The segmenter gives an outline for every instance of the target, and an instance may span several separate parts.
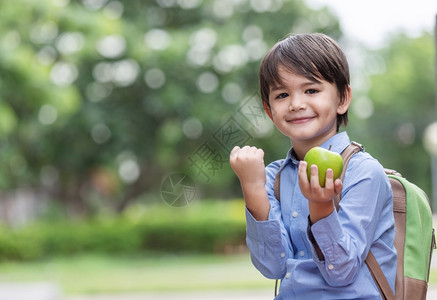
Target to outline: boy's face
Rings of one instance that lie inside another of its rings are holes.
[[[303,76],[292,73],[282,66],[279,66],[278,71],[282,82],[270,87],[269,101],[272,115],[272,120],[280,132],[289,137],[293,145],[297,145],[297,143],[303,143],[308,146],[315,146],[319,145],[337,133],[337,114],[343,114],[347,111],[350,101],[350,89],[347,94],[347,98],[341,103],[339,93],[335,85],[323,80],[313,81]]]

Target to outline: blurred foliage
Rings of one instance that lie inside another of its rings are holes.
[[[91,0],[0,1],[0,170],[0,189],[6,190],[23,187],[43,190],[74,214],[91,214],[102,209],[122,211],[135,199],[144,194],[158,195],[160,185],[165,175],[174,171],[190,172],[199,184],[199,194],[227,197],[238,192],[238,184],[226,162],[226,149],[220,155],[218,172],[213,171],[210,178],[202,178],[200,170],[193,170],[193,161],[189,159],[238,108],[244,100],[257,92],[257,71],[260,60],[270,46],[290,32],[320,31],[339,39],[341,35],[338,22],[328,9],[310,10],[302,0],[290,1],[282,0],[260,1],[232,0],[221,1],[181,0],[131,1]],[[252,131],[253,143],[266,149],[269,161],[283,156],[289,146],[288,141],[276,133],[265,140],[266,134],[256,135]]]
[[[0,227],[0,259],[4,261],[11,260],[26,261],[54,257],[90,253],[101,254],[134,255],[151,252],[167,253],[231,253],[241,251],[245,244],[245,222],[244,215],[240,212],[244,210],[244,201],[240,199],[231,201],[199,201],[191,205],[189,209],[173,209],[163,205],[150,205],[146,207],[138,205],[133,205],[116,217],[111,216],[107,217],[102,216],[78,220],[61,220],[50,222],[38,222],[22,228],[11,229],[4,227]]]
[[[425,32],[421,37],[412,38],[400,33],[392,36],[385,48],[375,51],[369,51],[364,60],[368,73],[365,94],[360,93],[355,97],[352,110],[358,110],[354,115],[348,130],[353,138],[365,145],[367,150],[381,162],[386,168],[395,169],[422,188],[431,199],[431,171],[430,154],[426,152],[423,143],[423,134],[426,127],[436,120],[435,100],[434,39],[433,35]],[[371,110],[371,114],[363,118],[357,118],[360,114],[359,110],[363,111]]]
[[[121,1],[107,0],[19,0],[0,2],[0,167],[0,190],[25,188],[41,191],[71,214],[92,214],[103,211],[122,211],[138,199],[158,199],[163,179],[173,172],[184,172],[195,178],[197,197],[230,198],[240,194],[238,182],[227,163],[228,152],[233,144],[248,143],[265,149],[267,163],[285,156],[290,142],[277,132],[259,107],[257,74],[260,59],[275,42],[290,33],[309,32],[323,32],[339,40],[347,48],[336,17],[326,8],[315,10],[309,8],[303,0],[216,0],[212,1],[192,0]],[[422,133],[425,126],[435,119],[434,102],[433,42],[431,33],[424,33],[421,37],[411,38],[402,34],[394,35],[385,48],[373,51],[363,50],[349,53],[349,59],[358,63],[358,69],[352,64],[352,84],[354,96],[348,130],[351,138],[361,143],[387,167],[397,169],[430,194],[431,189],[429,157],[422,146]],[[232,129],[240,135],[231,137]]]

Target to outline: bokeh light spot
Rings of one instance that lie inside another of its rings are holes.
[[[116,34],[117,35],[113,35],[107,36],[103,38],[98,41],[96,47],[98,52],[103,56],[107,58],[114,58],[122,56],[125,52],[126,48],[126,42],[124,37]]]
[[[211,93],[215,91],[218,88],[219,82],[218,76],[213,73],[209,72],[204,72],[198,77],[197,81],[197,85],[200,91],[204,92],[205,93]]]
[[[71,84],[77,79],[78,75],[78,71],[76,66],[70,63],[60,61],[53,65],[53,66],[50,73],[50,78],[53,83],[60,86],[66,86]]]
[[[201,135],[203,131],[203,127],[201,123],[198,119],[194,117],[190,117],[185,120],[182,125],[182,130],[186,137],[190,138],[191,139],[196,139],[201,136]]]
[[[149,87],[153,89],[157,89],[161,87],[165,84],[166,78],[165,74],[161,69],[157,68],[153,68],[148,70],[145,74],[144,79],[146,83]]]
[[[111,131],[109,128],[109,127],[102,123],[101,123],[94,125],[91,130],[91,136],[94,142],[98,144],[102,144],[106,142],[110,139],[111,135]]]
[[[171,42],[171,38],[170,34],[166,31],[161,29],[150,29],[146,34],[144,38],[144,41],[146,45],[150,48],[154,50],[164,50],[170,46]]]
[[[44,125],[48,125],[52,124],[57,120],[58,114],[57,110],[54,106],[46,104],[42,106],[39,111],[38,118],[39,122]]]

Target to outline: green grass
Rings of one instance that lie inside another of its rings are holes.
[[[432,284],[437,285],[437,270],[435,269],[431,269],[430,272],[429,280],[429,284]]]
[[[429,277],[429,285],[437,285],[437,264],[435,263],[437,260],[437,250],[433,250],[433,253],[431,258],[432,260]],[[436,227],[434,226],[433,226],[434,228]]]
[[[0,267],[0,282],[20,282],[49,281],[58,284],[65,294],[90,294],[111,293],[196,291],[217,290],[273,289],[274,281],[266,279],[254,268],[247,253],[230,255],[175,255],[169,254],[163,255],[153,254],[139,257],[92,255],[85,255],[66,257],[34,262],[1,262]],[[437,285],[437,269],[431,269],[429,285]]]
[[[16,262],[8,262],[0,264],[0,282],[14,282],[49,281],[57,283],[66,294],[84,294],[138,292],[183,291],[222,290],[240,289],[273,288],[274,282],[263,277],[252,265],[248,254],[228,255],[217,256],[213,255],[160,255],[154,254],[147,257],[117,257],[90,255],[77,256],[69,258],[58,258],[45,261],[20,263]]]

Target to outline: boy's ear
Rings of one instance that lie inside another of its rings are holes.
[[[341,115],[347,112],[349,107],[351,103],[352,95],[352,91],[350,86],[349,85],[346,89],[346,92],[343,100],[339,105],[337,109],[337,113],[340,115]]]
[[[269,117],[272,121],[273,120],[270,108],[266,102],[265,101],[261,101],[263,102],[263,106],[266,113]]]

